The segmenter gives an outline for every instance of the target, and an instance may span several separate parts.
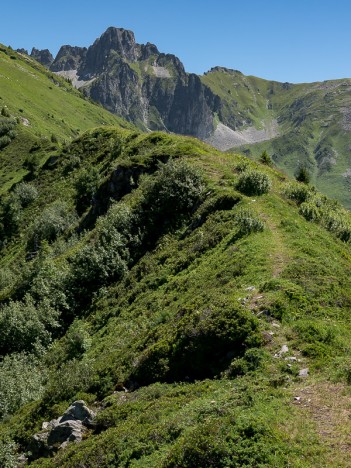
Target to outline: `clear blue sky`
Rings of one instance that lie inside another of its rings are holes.
[[[175,54],[182,60],[187,71],[201,74],[216,65],[237,69],[246,74],[280,81],[307,82],[338,78],[351,77],[351,0],[345,0],[179,0],[175,1],[145,0],[126,0],[90,1],[72,0],[44,1],[15,0],[5,2],[1,7],[0,43],[17,48],[49,48],[54,55],[62,44],[88,46],[110,26],[122,27],[134,31],[138,43],[152,42],[156,44],[160,51]]]

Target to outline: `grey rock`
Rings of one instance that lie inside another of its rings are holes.
[[[307,377],[309,374],[309,369],[307,368],[303,368],[305,369],[301,369],[299,372],[299,376],[302,377]]]
[[[43,422],[42,425],[42,430],[46,430],[49,431],[53,428],[60,422],[60,418],[56,419],[55,419],[48,422]]]
[[[79,400],[72,403],[72,405],[68,408],[60,419],[60,424],[66,421],[75,420],[81,421],[83,425],[87,426],[91,424],[95,416],[94,412],[88,408],[83,400]]]
[[[31,454],[30,459],[33,460],[43,456],[48,456],[50,452],[50,450],[47,443],[48,439],[49,432],[41,432],[43,433],[38,433],[33,435],[29,444],[28,449],[28,450]]]
[[[48,436],[47,440],[48,446],[57,446],[67,441],[81,442],[84,428],[82,422],[77,420],[69,420],[67,421],[61,422],[51,430]]]
[[[281,349],[279,353],[280,355],[285,354],[289,352],[289,349],[287,345],[283,345],[281,348]]]

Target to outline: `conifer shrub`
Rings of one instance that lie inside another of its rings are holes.
[[[257,331],[257,323],[255,319],[239,307],[230,304],[224,299],[216,303],[210,303],[207,307],[203,305],[196,313],[192,307],[182,310],[178,319],[173,322],[171,330],[167,329],[167,325],[159,328],[161,334],[160,339],[146,349],[139,358],[131,378],[141,384],[147,384],[157,381],[180,381],[185,379],[190,380],[209,378],[216,376],[229,365],[230,360],[229,355],[241,355],[246,347],[257,346],[261,341]]]
[[[259,159],[259,161],[263,164],[270,166],[274,163],[273,162],[271,158],[268,154],[266,150],[264,150],[261,155]]]
[[[265,173],[255,170],[249,170],[242,173],[237,183],[236,188],[241,192],[249,196],[257,195],[261,195],[269,192],[271,188],[271,181],[269,177]]]

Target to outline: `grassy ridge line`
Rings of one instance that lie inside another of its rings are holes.
[[[49,460],[38,460],[33,466],[185,466],[192,459],[194,466],[226,466],[230,463],[269,466],[322,466],[330,459],[343,459],[339,449],[325,446],[312,418],[293,405],[294,392],[302,384],[296,373],[303,367],[310,367],[310,379],[323,382],[333,378],[347,384],[350,371],[348,355],[351,332],[348,318],[351,307],[350,244],[342,242],[316,222],[309,222],[299,214],[300,206],[286,194],[291,184],[286,176],[277,170],[249,161],[237,155],[220,153],[194,139],[169,135],[159,132],[149,134],[106,128],[89,131],[64,149],[54,166],[41,170],[34,182],[39,191],[39,197],[26,211],[23,226],[40,216],[44,206],[61,197],[72,208],[75,202],[74,183],[85,168],[94,165],[101,177],[97,201],[102,202],[118,168],[123,170],[127,181],[132,176],[135,184],[122,201],[133,209],[143,200],[143,178],[137,179],[138,171],[152,170],[144,181],[152,181],[159,173],[156,164],[170,157],[184,159],[190,168],[200,169],[206,181],[207,204],[183,225],[160,238],[155,248],[146,253],[120,282],[108,285],[100,290],[89,309],[79,309],[76,324],[50,349],[44,360],[51,373],[42,401],[28,404],[0,429],[23,444],[39,429],[42,421],[60,415],[72,399],[83,398],[100,408],[98,427],[82,444],[69,447]],[[256,331],[262,334],[263,342],[248,353],[249,344],[225,366],[226,357],[218,355],[216,379],[204,377],[226,338],[226,324],[230,323],[233,337],[242,330],[230,313],[243,309],[242,324],[256,324],[249,334],[253,340],[257,339]],[[60,268],[81,249],[94,244],[98,238],[97,230],[91,227],[77,241],[60,239],[48,246],[43,261]],[[237,184],[242,175],[255,171],[265,174],[272,182],[270,193],[248,196],[237,192]],[[245,214],[244,222],[253,220],[265,226],[263,230],[238,232],[238,215]],[[284,357],[274,358],[283,344],[288,344],[292,356],[300,360],[290,366]],[[214,200],[224,196],[236,201],[233,207],[218,208]],[[127,393],[120,391],[124,383],[131,391],[133,379],[139,378],[142,388]],[[13,248],[24,247],[27,235],[25,229]],[[71,343],[72,338],[80,351],[72,359]],[[168,367],[180,377],[173,383]],[[200,375],[197,382],[189,382],[194,375]],[[303,192],[304,184],[295,184]],[[349,223],[350,214],[342,214]],[[206,343],[213,343],[210,352]],[[7,259],[10,267],[14,257]]]

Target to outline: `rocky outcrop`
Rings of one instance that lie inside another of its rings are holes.
[[[63,45],[60,49],[56,57],[54,63],[50,66],[51,70],[57,72],[61,71],[78,70],[83,62],[86,56],[87,50],[86,48],[78,47],[74,47],[67,45]]]
[[[86,94],[112,112],[136,124],[142,128],[154,130],[160,129],[172,132],[206,138],[214,131],[214,113],[218,111],[220,100],[195,74],[187,74],[182,63],[174,55],[160,53],[155,45],[149,43],[145,45],[136,43],[133,32],[111,27],[87,49],[78,47],[65,46],[61,48],[50,69],[71,78],[73,70],[75,74],[74,84],[83,89]]]
[[[82,441],[83,435],[87,428],[92,426],[95,415],[93,411],[89,409],[83,400],[77,400],[71,405],[60,418],[43,423],[41,432],[34,434],[28,448],[30,462],[41,457],[48,457],[58,450],[63,448],[70,442],[78,443]]]
[[[41,50],[35,49],[37,48],[32,48],[32,50],[30,56],[46,67],[50,67],[54,60],[54,58],[51,53],[48,49]]]

